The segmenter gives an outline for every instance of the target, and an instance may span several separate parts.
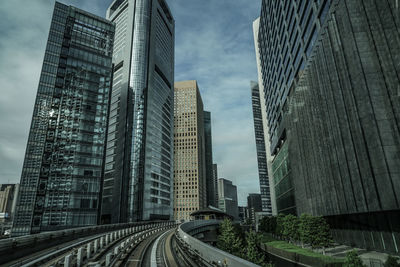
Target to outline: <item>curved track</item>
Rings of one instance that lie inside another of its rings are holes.
[[[178,267],[195,266],[192,262],[188,262],[184,254],[179,247],[175,235],[176,228],[175,225],[165,225],[160,227],[142,228],[132,231],[128,231],[121,233],[111,232],[94,235],[77,239],[64,244],[58,245],[1,266],[10,266],[14,267],[21,266],[57,266],[66,264],[67,260],[69,266],[77,266],[80,260],[80,266],[126,266],[135,267],[139,266],[152,267]],[[104,236],[107,235],[107,240]],[[109,240],[106,242],[102,241]]]
[[[98,234],[84,237],[68,242],[50,247],[39,252],[34,253],[14,261],[9,262],[0,266],[10,266],[14,267],[25,266],[58,266],[62,265],[67,266],[87,266],[91,265],[102,266],[131,266],[127,264],[130,258],[138,256],[141,262],[149,246],[159,235],[175,226],[174,224],[162,223],[152,225],[146,225]]]

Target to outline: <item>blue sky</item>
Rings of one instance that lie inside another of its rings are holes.
[[[253,125],[251,109],[250,80],[257,80],[257,74],[252,29],[252,23],[260,14],[261,0],[167,0],[176,22],[175,57],[175,81],[194,79],[198,81],[205,109],[212,112],[213,150],[214,161],[218,164],[219,176],[233,181],[238,187],[239,204],[245,205],[248,193],[259,192],[259,186]],[[33,108],[50,22],[54,0],[0,0],[0,7],[0,135],[0,183],[19,182]],[[61,0],[60,2],[73,5],[103,17],[111,0]]]

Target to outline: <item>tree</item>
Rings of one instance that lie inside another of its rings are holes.
[[[227,219],[226,219],[221,223],[220,228],[220,235],[218,236],[217,247],[225,251],[238,256],[241,256],[243,247],[243,242],[242,240],[235,231],[235,229],[231,221]]]
[[[319,216],[320,217],[313,217],[316,222],[316,231],[313,240],[312,244],[313,248],[321,248],[323,249],[323,253],[325,256],[325,248],[330,246],[333,244],[333,240],[330,233],[330,229],[329,225],[325,219],[323,217]]]
[[[260,242],[259,237],[255,232],[251,231],[246,234],[246,259],[256,264],[261,265],[265,264],[264,261],[264,256],[262,252],[260,251],[259,246]]]
[[[400,267],[400,263],[398,262],[398,258],[394,257],[390,255],[389,255],[384,265],[384,267]]]
[[[282,237],[283,233],[283,224],[285,215],[281,214],[279,214],[276,219],[276,225],[275,232],[276,230],[275,234],[281,237]]]
[[[364,267],[365,265],[363,264],[361,259],[359,258],[356,250],[351,250],[353,251],[348,252],[346,257],[345,260],[344,267]]]
[[[320,216],[316,217],[306,214],[302,214],[300,218],[299,227],[299,233],[300,239],[303,245],[306,244],[310,244],[314,248],[323,248],[323,254],[325,254],[325,248],[331,246],[333,242],[330,232],[330,228],[328,224],[324,218]]]
[[[282,223],[283,221],[282,229],[283,227],[282,233],[283,237],[287,239],[292,242],[299,240],[299,219],[295,216],[291,214],[289,214],[284,217]]]
[[[302,214],[299,219],[299,232],[300,240],[302,244],[302,247],[304,247],[304,244],[310,244],[312,243],[313,235],[311,228],[312,230],[311,224],[312,226],[312,221],[313,219],[311,215],[307,214]]]

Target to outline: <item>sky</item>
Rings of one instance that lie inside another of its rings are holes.
[[[259,193],[259,186],[250,89],[250,80],[257,81],[257,74],[252,27],[252,23],[260,14],[261,0],[167,0],[175,20],[175,81],[188,80],[197,80],[203,100],[205,110],[211,111],[212,119],[213,159],[218,165],[218,177],[231,180],[237,185],[239,205],[246,205],[248,193]],[[19,183],[25,151],[37,88],[54,4],[54,0],[0,0],[0,7],[0,179],[0,183]],[[63,3],[75,6],[103,17],[111,0],[59,0]]]

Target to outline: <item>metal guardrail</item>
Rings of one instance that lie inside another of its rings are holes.
[[[181,240],[193,251],[206,262],[208,262],[210,266],[225,266],[234,267],[253,266],[253,267],[260,266],[255,264],[233,255],[214,247],[207,244],[195,238],[190,235],[191,232],[198,232],[199,228],[207,228],[211,226],[215,226],[219,225],[222,221],[214,220],[209,220],[207,221],[193,221],[181,224],[178,229],[177,234],[180,240]]]

